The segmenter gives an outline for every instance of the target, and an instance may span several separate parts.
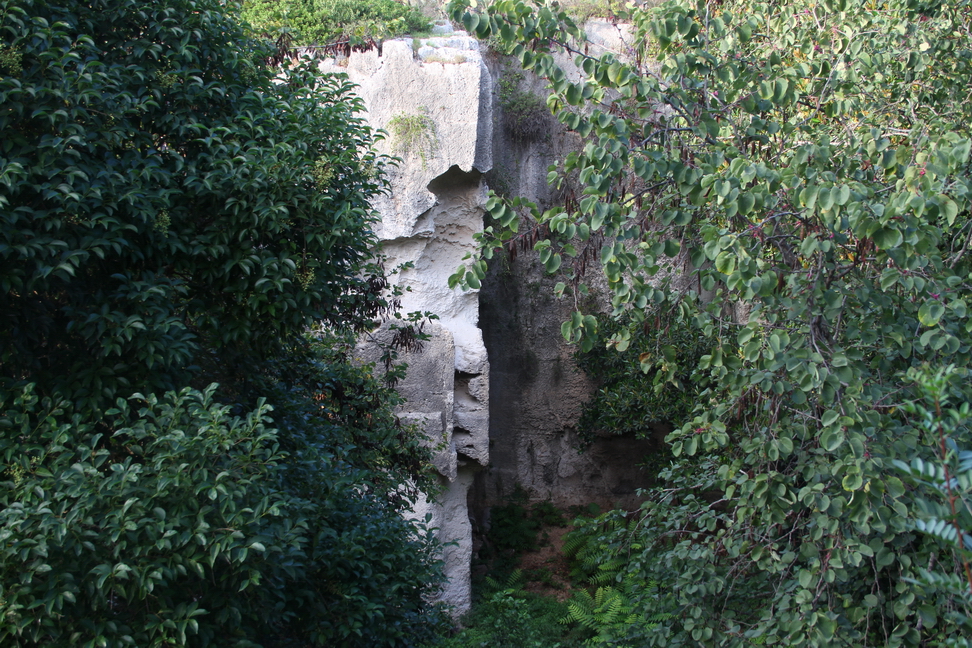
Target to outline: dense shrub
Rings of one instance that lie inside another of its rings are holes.
[[[384,187],[379,160],[346,77],[319,76],[311,65],[268,66],[276,53],[250,39],[230,6],[218,0],[92,0],[0,0],[0,481],[0,644],[14,646],[409,646],[421,640],[436,615],[428,601],[438,578],[426,531],[401,515],[422,481],[429,454],[394,418],[394,397],[370,367],[353,366],[346,334],[368,326],[389,309],[381,266],[373,259],[370,198]],[[303,338],[322,323],[339,337]],[[270,405],[276,408],[276,429],[270,428]]]
[[[504,71],[497,83],[499,90],[498,98],[503,117],[504,130],[515,143],[539,142],[548,140],[553,128],[552,120],[543,98],[537,94],[521,87],[524,81],[522,73],[514,71]]]
[[[430,26],[429,20],[417,9],[397,0],[245,0],[243,16],[260,32],[272,35],[283,29],[291,31],[296,37],[295,43],[324,45],[341,41],[359,42],[368,38],[383,38],[428,30]]]
[[[523,574],[517,570],[501,581],[489,578],[481,600],[464,620],[465,628],[438,646],[442,648],[479,648],[486,645],[492,648],[580,648],[589,632],[568,628],[563,622],[567,614],[567,606],[552,598],[528,593],[522,589]]]
[[[427,606],[422,597],[435,567],[430,544],[386,502],[382,492],[366,488],[369,473],[318,451],[313,457],[313,475],[305,475],[300,488],[293,488],[291,472],[311,467],[306,450],[299,464],[280,449],[278,432],[267,427],[269,407],[262,404],[243,418],[230,417],[228,407],[214,403],[211,390],[123,400],[95,424],[71,413],[69,403],[40,402],[29,390],[0,401],[0,456],[5,467],[0,498],[0,640],[4,645],[205,646],[284,645],[293,638],[316,645],[410,645],[434,619],[421,618]]]
[[[223,383],[242,380],[251,367],[274,352],[279,341],[323,320],[336,325],[361,324],[379,304],[372,288],[377,269],[367,267],[374,241],[368,197],[383,188],[369,133],[357,113],[362,107],[345,78],[317,75],[311,67],[266,68],[262,62],[271,52],[258,48],[216,0],[53,2],[28,0],[0,4],[0,35],[20,66],[0,76],[2,163],[0,178],[0,359],[5,378],[33,380],[42,396],[60,390],[73,401],[95,408],[136,391],[174,390],[186,384],[197,367]]]
[[[706,351],[706,342],[703,338],[672,321],[671,317],[658,316],[644,323],[637,335],[583,352],[579,351],[575,354],[578,364],[598,385],[598,390],[583,408],[578,429],[584,439],[590,441],[597,434],[633,435],[649,439],[658,426],[675,426],[689,415],[696,404],[697,390],[693,389],[691,374],[699,359]],[[603,325],[601,336],[606,340],[629,329],[630,322],[610,320]]]
[[[926,398],[912,373],[953,362],[957,367],[940,383],[941,402],[972,403],[968,369],[972,356],[970,224],[972,120],[968,98],[972,5],[966,0],[668,2],[654,9],[633,2],[615,12],[632,26],[631,50],[594,57],[581,29],[557,4],[502,0],[484,4],[454,0],[452,16],[481,37],[498,40],[552,89],[548,107],[584,145],[553,167],[547,179],[558,189],[577,178],[579,200],[543,211],[521,200],[493,197],[487,204],[496,225],[483,236],[484,255],[531,240],[548,272],[562,275],[556,290],[582,304],[595,258],[612,297],[612,316],[627,326],[606,338],[597,316],[577,312],[561,327],[564,337],[588,350],[599,344],[633,348],[659,318],[702,347],[702,353],[648,355],[669,366],[663,378],[677,388],[688,374],[693,405],[668,438],[674,459],[647,494],[618,577],[638,583],[627,600],[641,623],[659,608],[648,582],[673,595],[674,613],[631,640],[638,646],[936,646],[967,645],[967,604],[972,587],[959,493],[967,486],[944,475],[966,475],[959,449],[969,447],[972,431],[962,414],[941,431],[914,406]],[[633,414],[649,396],[644,385],[617,398]],[[485,271],[482,263],[453,274],[452,283],[477,284]],[[580,75],[560,69],[555,54],[572,57]],[[901,479],[902,464],[923,477],[909,485]]]

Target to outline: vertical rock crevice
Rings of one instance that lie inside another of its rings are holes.
[[[522,254],[513,259],[497,253],[490,265],[480,293],[481,323],[491,361],[490,468],[476,476],[471,506],[484,527],[489,507],[505,502],[519,488],[532,501],[548,500],[557,506],[596,503],[604,507],[635,507],[640,501],[638,489],[651,485],[652,475],[637,465],[655,447],[650,440],[608,434],[586,445],[578,433],[577,424],[584,405],[597,390],[596,376],[587,376],[578,366],[574,354],[577,348],[564,342],[559,328],[575,309],[601,313],[611,310],[596,267],[589,269],[585,281],[593,284],[591,294],[581,302],[553,297],[556,278],[548,276],[534,254]],[[516,61],[496,56],[488,58],[493,87],[497,89],[493,135],[494,167],[487,177],[491,189],[510,196],[524,196],[544,210],[577,199],[570,177],[560,191],[553,191],[547,180],[550,166],[584,144],[553,121],[546,136],[523,137],[511,123],[523,130],[523,115],[511,114],[531,102],[511,100],[518,93],[530,92],[546,98],[545,82],[522,70]],[[589,37],[598,43],[591,54],[611,51],[623,57],[630,35],[624,26],[594,20],[586,26]],[[570,79],[580,79],[582,74],[567,56],[557,58]]]

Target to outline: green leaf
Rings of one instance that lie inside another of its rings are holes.
[[[861,474],[851,474],[843,477],[841,484],[843,489],[846,491],[855,491],[860,489],[863,485],[863,480]]]
[[[838,449],[845,441],[845,436],[843,431],[840,427],[834,426],[825,428],[820,432],[819,441],[821,447],[828,452],[832,452]]]
[[[743,215],[745,215],[751,212],[755,204],[755,198],[750,192],[741,192],[737,200],[738,208],[738,212]]]
[[[723,274],[728,275],[734,271],[736,263],[735,255],[730,251],[724,251],[719,253],[715,260],[715,266],[717,270]]]
[[[805,588],[810,588],[813,582],[813,575],[810,571],[805,569],[801,569],[798,573],[798,581],[801,587]]]
[[[945,306],[939,301],[935,300],[933,301],[927,301],[919,308],[918,315],[919,320],[923,326],[930,327],[937,325],[945,312]]]
[[[873,242],[881,249],[886,250],[899,247],[903,241],[903,236],[897,229],[881,227],[872,235]]]
[[[571,341],[573,330],[572,323],[569,321],[564,321],[561,326],[561,333],[563,338],[567,341]]]
[[[571,84],[566,87],[565,98],[568,104],[576,106],[582,104],[584,100],[582,91],[582,87],[578,84]]]
[[[840,417],[840,413],[834,410],[828,410],[821,416],[821,426],[828,427],[834,424]]]
[[[473,12],[465,12],[462,19],[463,24],[467,32],[474,33],[478,28],[480,20],[480,15]]]

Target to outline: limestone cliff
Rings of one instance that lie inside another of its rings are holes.
[[[460,614],[469,608],[473,525],[488,526],[488,510],[520,486],[532,500],[551,500],[556,504],[632,505],[637,501],[636,488],[646,485],[648,476],[636,465],[651,443],[635,439],[607,436],[582,453],[575,428],[582,406],[597,385],[575,366],[573,348],[563,342],[559,328],[576,304],[553,298],[553,284],[531,254],[493,262],[481,290],[448,289],[447,278],[475,248],[474,234],[482,231],[487,189],[525,197],[550,207],[566,198],[550,191],[545,178],[550,164],[579,145],[548,116],[530,138],[510,130],[504,106],[502,75],[519,73],[500,57],[481,51],[479,41],[440,25],[437,37],[386,41],[382,48],[323,63],[322,71],[347,73],[365,102],[368,123],[388,133],[378,148],[403,160],[388,170],[390,192],[373,203],[381,216],[379,231],[391,269],[400,264],[409,265],[391,278],[403,289],[402,310],[432,312],[440,318],[424,328],[432,336],[421,351],[407,354],[408,377],[398,386],[408,403],[399,416],[419,428],[435,451],[435,465],[441,477],[442,493],[416,506],[416,516],[429,516],[445,546],[443,555],[448,583],[441,597]],[[587,28],[603,47],[623,56],[628,32],[611,23],[594,23]],[[519,76],[517,91],[546,96],[540,82]]]
[[[449,289],[446,279],[475,247],[473,234],[482,231],[485,191],[481,175],[491,169],[491,81],[476,40],[458,32],[428,39],[421,43],[403,40],[385,42],[381,50],[353,54],[347,59],[322,63],[324,72],[345,72],[358,86],[371,125],[389,132],[378,148],[402,158],[401,163],[388,169],[390,192],[374,201],[382,219],[378,230],[390,268],[409,264],[391,279],[406,291],[401,298],[403,312],[433,312],[439,319],[423,330],[432,336],[419,352],[407,354],[408,376],[398,387],[408,402],[400,418],[417,426],[436,449],[435,465],[441,476],[442,491],[433,502],[421,501],[414,512],[419,518],[429,514],[445,547],[443,555],[448,582],[440,598],[460,614],[469,608],[472,538],[466,496],[475,472],[488,464],[489,363],[479,324],[478,292]]]

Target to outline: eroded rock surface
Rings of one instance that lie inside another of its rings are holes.
[[[391,268],[408,263],[392,279],[403,289],[402,310],[434,313],[439,318],[424,328],[430,337],[421,351],[405,354],[410,370],[400,388],[408,403],[399,416],[419,429],[433,450],[442,488],[433,501],[419,501],[413,514],[428,517],[445,544],[443,555],[448,582],[440,597],[461,615],[470,605],[470,568],[473,546],[469,502],[480,530],[488,526],[488,510],[520,487],[533,501],[548,499],[561,506],[597,502],[605,506],[637,506],[637,490],[651,480],[638,463],[651,447],[650,441],[612,436],[598,439],[583,452],[575,427],[583,405],[597,385],[576,366],[572,348],[560,336],[560,324],[576,306],[571,301],[553,299],[553,283],[531,253],[514,260],[495,258],[480,292],[448,289],[448,278],[475,248],[474,235],[482,231],[486,188],[536,201],[543,207],[564,203],[572,197],[553,191],[547,183],[548,165],[582,144],[548,117],[549,132],[528,140],[508,134],[496,81],[505,70],[501,57],[492,56],[486,66],[477,40],[441,24],[432,38],[385,41],[381,51],[352,54],[349,59],[324,63],[324,71],[345,72],[359,87],[370,125],[388,132],[379,148],[403,161],[388,170],[390,192],[373,203],[382,216],[379,231]],[[596,20],[587,27],[598,53],[609,51],[622,58],[628,53],[631,35],[625,26]],[[520,89],[546,96],[541,80],[520,76]],[[604,307],[592,302],[583,307],[598,310]]]
[[[448,288],[448,278],[475,247],[473,235],[482,231],[485,190],[481,175],[491,169],[492,84],[476,40],[458,31],[419,41],[399,40],[384,43],[381,52],[353,53],[349,59],[322,63],[323,72],[347,72],[365,103],[368,123],[389,133],[378,149],[403,158],[400,164],[389,169],[390,192],[373,203],[381,216],[379,233],[391,269],[408,264],[391,278],[406,291],[401,298],[403,312],[430,312],[439,317],[423,328],[430,337],[421,350],[403,355],[410,368],[406,379],[398,386],[407,403],[399,417],[419,428],[435,451],[435,464],[442,482],[442,492],[432,501],[419,501],[414,512],[419,519],[428,515],[445,545],[443,558],[448,581],[440,597],[459,615],[470,608],[471,529],[466,498],[475,473],[489,462],[489,362],[479,324],[479,292]]]

